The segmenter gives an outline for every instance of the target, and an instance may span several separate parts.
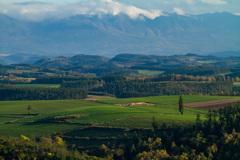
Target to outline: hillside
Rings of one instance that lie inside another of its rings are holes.
[[[45,58],[41,59],[35,63],[33,64],[38,65],[56,66],[66,66],[64,65],[78,66],[82,65],[83,66],[97,66],[102,64],[108,61],[110,59],[102,56],[92,55],[86,55],[80,54],[75,56],[68,58],[70,57],[65,57],[61,56],[56,58],[51,59],[49,58]]]

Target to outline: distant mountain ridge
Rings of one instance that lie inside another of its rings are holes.
[[[160,16],[153,20],[145,17],[144,19],[130,19],[127,15],[121,14],[114,16],[110,15],[96,16],[92,16],[80,15],[58,20],[50,19],[39,22],[30,22],[17,20],[0,13],[0,54],[16,54],[20,53],[49,55],[53,56],[62,55],[68,55],[85,54],[109,56],[114,56],[120,53],[129,53],[151,55],[169,55],[180,54],[189,52],[194,53],[211,53],[230,50],[235,51],[240,51],[240,17],[229,13],[216,13],[212,14],[194,15],[183,16],[175,14],[168,14],[168,16]]]
[[[101,56],[93,55],[86,55],[81,54],[71,57],[65,57],[61,56],[56,58],[51,59],[49,58],[45,58],[41,59],[38,61],[34,63],[34,65],[38,65],[55,66],[89,66],[97,66],[102,64],[108,61],[110,58],[105,57]]]
[[[240,58],[240,52],[224,51],[226,52],[221,52],[199,55],[201,54],[190,53],[183,55],[162,56],[152,55],[135,54],[125,53],[119,54],[112,58],[96,55],[88,55],[80,54],[72,56],[64,57],[66,56],[59,56],[57,57],[40,55],[22,54],[16,55],[0,54],[0,64],[6,64],[4,65],[13,64],[29,64],[49,66],[94,66],[92,67],[99,66],[118,66],[127,67],[143,65],[152,66],[157,66],[169,63],[169,64],[192,65],[203,65],[210,64],[212,65],[225,64],[230,61],[234,65],[238,64],[238,60],[240,61],[239,56]],[[201,63],[197,62],[200,61]]]
[[[240,57],[217,57],[209,55],[207,56],[189,53],[185,55],[164,56],[148,55],[125,54],[120,54],[112,58],[112,59],[101,56],[78,55],[71,57],[59,57],[51,59],[47,58],[42,59],[33,64],[35,65],[50,66],[86,66],[90,67],[105,66],[131,67],[133,66],[156,67],[164,67],[197,66],[208,65],[212,66],[225,67],[240,66]]]

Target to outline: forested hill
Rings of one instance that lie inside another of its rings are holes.
[[[163,56],[150,55],[130,54],[120,54],[111,59],[102,56],[86,55],[82,55],[82,54],[71,57],[60,57],[51,59],[47,58],[42,59],[36,62],[35,65],[54,66],[78,66],[82,65],[89,66],[118,66],[122,67],[141,66],[145,66],[153,67],[151,66],[164,67],[168,67],[191,66],[195,66],[208,65],[222,67],[231,67],[240,65],[240,57],[224,57],[206,56],[194,54],[189,53],[185,55]]]
[[[66,57],[62,56],[55,58],[51,59],[49,58],[45,58],[41,59],[35,63],[35,65],[39,65],[54,66],[64,66],[68,65],[75,66],[83,65],[90,66],[97,66],[107,62],[110,58],[105,57],[101,56],[93,55],[87,55],[79,54],[72,57]]]

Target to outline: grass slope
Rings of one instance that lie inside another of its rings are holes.
[[[5,124],[1,124],[0,127],[0,131],[1,135],[8,136],[12,136],[17,137],[21,135],[21,134],[32,138],[38,137],[47,136],[61,132],[69,131],[75,129],[83,127],[82,125],[78,124],[67,124],[49,123],[7,123]]]
[[[151,121],[152,117],[156,117],[158,121],[169,123],[181,123],[190,122],[196,119],[196,114],[199,113],[203,115],[208,112],[205,110],[199,110],[185,107],[184,115],[180,115],[177,105],[173,105],[178,103],[179,96],[159,96],[155,97],[134,98],[122,99],[118,99],[98,100],[97,102],[80,100],[60,100],[38,101],[0,101],[0,133],[6,135],[31,135],[40,136],[77,129],[83,126],[77,122],[88,123],[96,123],[96,125],[105,126],[133,128],[138,127],[151,128]],[[65,115],[77,115],[75,114],[87,115],[83,117],[70,120],[77,123],[73,124],[67,123],[35,123],[33,122],[48,118]],[[207,101],[210,100],[232,98],[238,98],[240,97],[206,96],[183,96],[184,103],[191,102]],[[130,102],[147,102],[153,104],[148,106],[124,106],[112,105],[118,103],[128,103]],[[32,106],[31,115],[27,115],[28,111],[27,108],[28,104]],[[5,123],[10,121],[13,123]]]
[[[148,76],[158,76],[164,73],[164,71],[158,71],[144,70],[138,70],[138,73]]]

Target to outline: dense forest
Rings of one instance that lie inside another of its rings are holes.
[[[83,99],[87,97],[87,95],[86,91],[81,89],[53,88],[24,88],[14,87],[6,85],[1,85],[0,88],[0,100],[52,100],[71,99]]]
[[[183,74],[195,76],[212,76],[230,72],[230,69],[226,68],[222,68],[210,66],[182,66],[184,67],[175,68],[167,70],[164,74],[168,75],[169,74]]]
[[[178,95],[183,94],[188,95],[192,94],[199,95],[239,95],[240,90],[237,86],[233,86],[234,81],[238,81],[240,79],[237,77],[233,78],[222,76],[198,76],[174,74],[164,75],[153,77],[138,78],[122,76],[123,75],[112,75],[97,77],[87,77],[79,76],[81,77],[71,76],[42,76],[32,80],[27,84],[59,84],[61,88],[22,88],[10,86],[1,88],[2,100],[25,100],[29,99],[33,100],[52,99],[79,99],[86,98],[86,92],[98,92],[113,95],[118,98],[141,97],[151,96],[168,95]]]
[[[98,88],[92,89],[92,91],[105,92],[111,94],[112,94],[119,98],[138,97],[152,96],[163,95],[171,95],[190,94],[208,94],[224,92],[231,92],[232,90],[232,83],[230,82],[219,82],[201,83],[175,82],[167,82],[163,83],[159,82],[151,83],[146,81],[140,80],[133,80],[129,81],[118,81],[110,83]]]

